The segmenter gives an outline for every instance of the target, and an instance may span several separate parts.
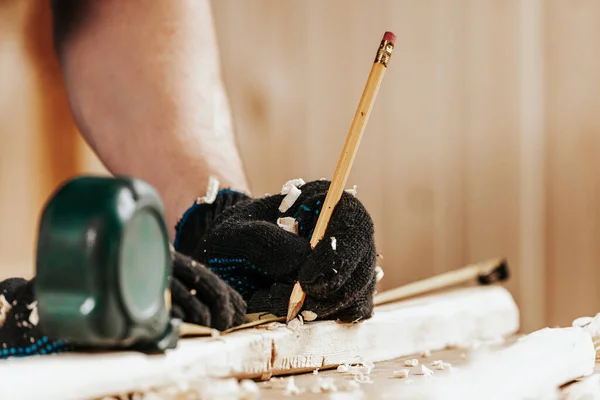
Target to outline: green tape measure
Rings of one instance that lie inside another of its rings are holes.
[[[79,348],[128,348],[152,352],[175,347],[179,336],[177,320],[171,318],[169,281],[171,274],[172,263],[162,201],[156,191],[144,181],[123,177],[106,177],[84,176],[69,180],[57,190],[44,207],[39,224],[36,260],[36,276],[34,285],[38,306],[41,327],[46,335],[66,341]]]

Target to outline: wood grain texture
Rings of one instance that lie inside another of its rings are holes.
[[[185,377],[259,377],[334,367],[342,363],[365,361],[378,362],[428,350],[436,350],[455,345],[463,345],[476,341],[495,340],[514,334],[519,328],[519,313],[512,297],[503,287],[467,288],[378,307],[373,318],[358,324],[341,324],[331,321],[317,322],[303,325],[295,330],[281,324],[270,329],[265,327],[236,332],[215,339],[207,338],[183,339],[176,348],[163,355],[148,356],[131,352],[100,354],[62,354],[54,356],[13,359],[0,363],[3,399],[56,398],[90,398],[171,384]],[[27,384],[34,381],[38,384]]]

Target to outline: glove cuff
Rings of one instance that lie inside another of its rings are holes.
[[[223,211],[241,201],[250,199],[245,193],[228,189],[224,189],[219,191],[214,202],[210,204],[194,202],[184,213],[175,227],[175,237],[173,245],[176,251],[189,256],[193,255],[201,244],[201,239],[213,225],[218,217],[223,213]]]

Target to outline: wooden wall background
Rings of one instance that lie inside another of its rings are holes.
[[[524,330],[571,322],[576,317],[600,312],[600,291],[596,289],[600,276],[600,45],[600,2],[593,0],[381,0],[368,2],[356,0],[219,0],[213,2],[225,73],[243,155],[255,193],[276,192],[285,181],[296,176],[309,180],[331,176],[382,33],[388,29],[398,34],[398,43],[367,128],[348,184],[357,184],[360,198],[366,203],[376,223],[378,248],[383,255],[384,287],[395,286],[497,255],[507,255],[514,274],[508,286],[521,306]],[[68,109],[57,65],[51,54],[49,11],[36,0],[0,0],[0,277],[32,274],[38,209],[55,186],[66,177],[85,172],[106,173],[77,134]]]

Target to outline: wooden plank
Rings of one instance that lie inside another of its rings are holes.
[[[236,332],[216,338],[183,339],[177,348],[162,355],[148,355],[132,352],[89,354],[64,354],[53,356],[8,360],[0,363],[0,384],[2,388],[2,399],[65,398],[90,398],[172,384],[187,376],[224,378],[229,377],[255,377],[294,373],[319,368],[331,368],[345,362],[367,361],[378,362],[428,350],[434,350],[475,340],[492,340],[515,333],[519,327],[519,313],[510,292],[499,286],[465,288],[379,307],[374,317],[359,324],[347,325],[329,321],[306,324],[295,330],[281,324]]]
[[[570,328],[546,328],[535,332],[520,339],[515,343],[501,350],[480,355],[473,362],[454,373],[437,380],[435,384],[424,382],[412,386],[402,395],[408,395],[407,398],[430,399],[460,399],[458,398],[497,400],[510,399],[542,399],[555,398],[561,386],[576,379],[592,374],[595,363],[595,349],[590,335],[581,328],[568,327]]]

